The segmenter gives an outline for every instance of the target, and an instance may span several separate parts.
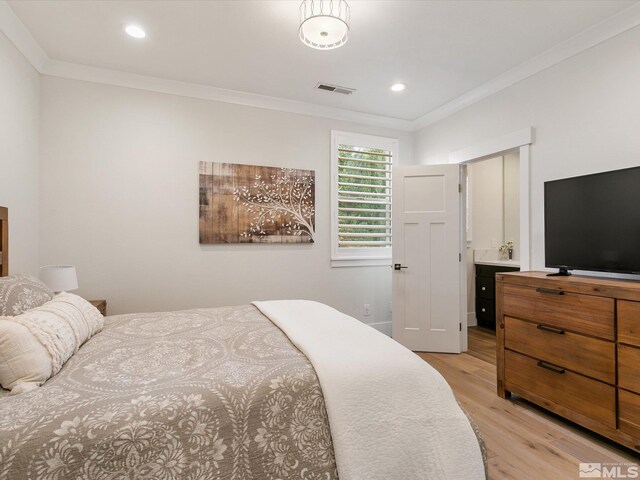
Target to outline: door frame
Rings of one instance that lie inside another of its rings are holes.
[[[467,165],[480,161],[502,155],[510,151],[519,150],[520,229],[520,267],[522,271],[530,270],[531,266],[531,190],[530,175],[531,147],[534,137],[534,127],[529,127],[497,137],[493,137],[484,142],[450,153],[449,158],[449,164],[460,164],[460,177],[463,186],[465,182]],[[461,306],[460,321],[462,325],[461,348],[463,352],[468,350],[467,293],[467,270],[466,265],[461,265],[460,273],[461,277]],[[462,188],[461,209],[461,227],[466,225],[466,188]],[[464,259],[466,256],[466,228],[461,228],[460,248]]]

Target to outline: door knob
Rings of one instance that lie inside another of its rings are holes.
[[[397,270],[405,269],[409,268],[407,266],[403,266],[399,263],[395,263],[397,264],[394,264],[394,269]]]

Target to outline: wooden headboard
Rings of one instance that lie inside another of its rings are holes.
[[[0,207],[0,276],[7,276],[9,273],[9,247],[8,224],[8,209],[5,207]]]

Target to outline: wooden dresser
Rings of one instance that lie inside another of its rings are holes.
[[[577,276],[565,277],[547,277],[545,272],[516,272],[496,274],[496,313],[498,348],[497,357],[498,395],[506,399],[513,393],[630,448],[640,452],[640,282]]]

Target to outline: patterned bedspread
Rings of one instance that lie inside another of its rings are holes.
[[[126,315],[106,318],[104,330],[84,345],[57,376],[35,391],[15,396],[0,395],[0,479],[164,479],[236,479],[241,480],[280,479],[331,480],[337,478],[333,449],[323,396],[315,373],[307,358],[290,343],[287,337],[252,305],[167,313]]]

